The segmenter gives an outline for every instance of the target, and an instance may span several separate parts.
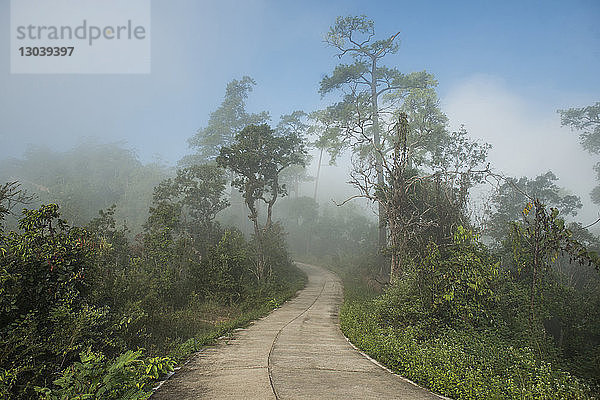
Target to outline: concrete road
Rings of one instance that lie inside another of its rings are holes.
[[[213,399],[394,399],[439,399],[440,397],[425,390],[384,369],[353,348],[341,333],[338,323],[338,311],[342,301],[342,285],[340,279],[332,273],[321,268],[305,264],[297,265],[308,274],[308,284],[295,298],[246,329],[236,331],[232,337],[198,353],[156,392],[150,399],[156,400]]]

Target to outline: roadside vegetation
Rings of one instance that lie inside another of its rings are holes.
[[[172,371],[177,362],[230,331],[266,314],[294,295],[305,283],[306,277],[292,264],[281,226],[272,218],[272,206],[288,192],[279,181],[279,173],[292,164],[303,166],[306,155],[301,138],[290,130],[279,134],[265,124],[248,126],[234,135],[228,146],[220,145],[217,165],[214,158],[184,166],[159,181],[152,191],[145,221],[138,232],[131,232],[126,223],[117,223],[118,205],[104,208],[83,226],[73,226],[62,218],[60,205],[51,203],[24,209],[19,219],[12,212],[18,206],[27,206],[41,197],[59,201],[64,197],[75,215],[79,203],[83,216],[92,206],[114,200],[136,203],[127,195],[135,171],[153,170],[119,147],[101,148],[102,156],[119,156],[130,161],[120,165],[100,164],[95,174],[101,178],[91,186],[73,185],[81,181],[65,173],[60,183],[34,198],[17,181],[0,186],[0,398],[39,399],[141,399],[149,397],[157,379]],[[232,197],[225,194],[228,184],[236,198],[245,198],[247,209],[241,209],[253,223],[254,231],[248,236],[233,225],[224,226],[215,218],[226,213]],[[28,159],[14,164],[24,164],[26,173],[40,167]],[[96,192],[104,193],[111,184],[117,192],[102,199],[94,197]],[[62,165],[74,162],[76,169],[79,158],[73,153]],[[143,189],[136,205],[146,203]],[[260,204],[266,205],[266,215],[261,215]],[[102,176],[111,178],[102,184]]]
[[[578,399],[593,398],[598,389],[598,348],[596,328],[600,322],[597,310],[598,298],[598,278],[588,283],[586,289],[578,290],[559,284],[556,274],[550,273],[544,279],[544,287],[540,289],[534,325],[529,324],[529,288],[524,275],[508,272],[505,265],[479,242],[472,232],[458,228],[453,240],[442,249],[429,247],[430,253],[415,263],[397,283],[386,288],[384,292],[375,292],[362,280],[351,278],[358,275],[366,279],[370,268],[345,271],[345,302],[340,312],[341,330],[358,347],[394,371],[436,392],[455,399],[558,399]]]
[[[268,112],[246,113],[245,102],[256,83],[248,76],[228,82],[222,103],[188,142],[193,151],[174,168],[140,162],[134,153],[118,145],[85,145],[64,153],[32,147],[21,159],[3,161],[0,165],[0,212],[0,397],[19,399],[147,399],[157,381],[193,352],[280,305],[305,284],[305,278],[292,264],[291,258],[330,266],[344,278],[345,300],[339,316],[343,333],[358,347],[393,370],[434,391],[458,399],[590,399],[600,394],[600,240],[585,226],[569,221],[582,206],[581,199],[556,183],[558,179],[550,170],[535,177],[509,177],[496,173],[487,160],[490,145],[471,139],[464,126],[453,132],[437,98],[435,77],[426,71],[405,73],[384,62],[398,50],[397,33],[377,39],[374,22],[364,17],[339,17],[324,38],[342,62],[320,81],[320,93],[330,106],[310,113],[295,110],[271,126]],[[329,154],[332,163],[343,153],[352,157],[349,179],[357,194],[336,204],[317,203],[318,175],[314,179],[314,197],[300,196],[300,187],[311,180],[306,171],[309,147]],[[586,150],[597,155],[600,141],[599,103],[591,106],[560,111],[563,125],[576,129]],[[471,193],[485,184],[492,194],[480,212],[473,211]],[[356,197],[368,201],[377,215],[373,219],[352,202]],[[600,204],[597,187],[591,197]]]
[[[154,202],[144,231],[132,241],[128,239],[126,228],[117,226],[114,217],[115,207],[104,210],[84,227],[73,227],[61,218],[59,205],[51,204],[25,211],[19,222],[19,229],[0,235],[2,289],[0,323],[0,398],[93,398],[136,399],[148,397],[156,379],[171,371],[177,362],[235,328],[243,326],[281,304],[303,286],[305,277],[292,265],[280,233],[273,229],[269,234],[269,245],[264,254],[270,268],[269,275],[258,281],[255,275],[256,248],[252,239],[248,240],[235,228],[224,228],[212,220],[200,221],[193,217],[194,205],[186,204],[177,187],[179,175],[173,180],[163,181],[156,189]],[[4,185],[3,205],[18,198],[18,185]],[[194,200],[207,200],[203,205],[215,206],[200,188]],[[173,190],[173,197],[165,196],[162,190]],[[217,171],[212,168],[195,173]]]
[[[345,301],[340,314],[341,327],[346,336],[361,349],[395,371],[436,392],[457,399],[594,399],[600,391],[599,240],[587,227],[565,221],[582,207],[579,197],[558,186],[553,172],[546,172],[533,179],[509,177],[496,173],[486,160],[490,145],[472,140],[464,128],[454,132],[448,129],[448,119],[439,108],[433,76],[423,73],[405,74],[382,64],[386,55],[397,52],[396,35],[376,39],[373,22],[363,17],[339,17],[326,36],[326,41],[347,64],[340,64],[321,83],[321,93],[342,92],[344,97],[321,113],[322,138],[333,155],[345,148],[354,155],[350,183],[378,209],[377,245],[372,241],[360,257],[329,257],[330,265],[345,278]],[[600,126],[598,105],[561,111],[562,123],[579,130],[583,147],[595,155]],[[493,190],[478,215],[471,210],[470,192],[483,183]],[[386,92],[384,103],[376,97]]]

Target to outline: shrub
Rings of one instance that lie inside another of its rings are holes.
[[[74,363],[63,371],[54,382],[56,389],[36,388],[42,399],[48,400],[79,399],[106,399],[137,400],[146,399],[151,395],[149,383],[161,375],[173,371],[173,361],[166,357],[157,357],[146,359],[141,359],[142,352],[129,350],[112,360],[107,360],[102,353],[94,352],[89,348],[80,354],[80,361]]]

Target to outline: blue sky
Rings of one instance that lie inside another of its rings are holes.
[[[590,104],[600,98],[600,1],[330,1],[196,1],[188,0],[152,1],[152,74],[145,75],[11,75],[9,68],[9,0],[0,1],[0,157],[19,156],[28,143],[45,144],[56,149],[72,146],[88,136],[107,141],[124,140],[148,161],[156,154],[172,164],[188,151],[186,140],[205,124],[211,111],[220,104],[227,81],[246,75],[252,76],[258,84],[248,103],[252,111],[268,110],[273,117],[299,109],[311,111],[328,103],[317,92],[320,79],[338,63],[334,50],[324,45],[321,38],[338,15],[365,14],[375,21],[376,32],[381,38],[400,31],[401,50],[384,62],[405,72],[426,70],[438,77],[440,98],[454,125],[464,123],[474,136],[490,142],[498,149],[492,158],[503,169],[512,174],[533,174],[546,167],[544,157],[505,153],[514,146],[514,138],[527,136],[531,147],[548,141],[548,135],[556,135],[556,151],[572,151],[565,158],[580,161],[579,169],[569,172],[566,166],[552,167],[572,182],[584,171],[589,172],[583,180],[592,184],[593,174],[588,170],[594,161],[578,148],[576,137],[558,126],[555,109]],[[585,192],[587,188],[581,185],[573,190]]]

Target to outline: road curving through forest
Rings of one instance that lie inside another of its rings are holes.
[[[338,313],[343,298],[342,283],[336,275],[320,267],[297,263],[308,276],[307,286],[294,298],[273,312],[244,329],[237,330],[231,337],[221,340],[217,346],[207,348],[196,354],[152,396],[152,400],[226,399],[439,399],[440,397],[386,370],[352,347],[339,330]]]

